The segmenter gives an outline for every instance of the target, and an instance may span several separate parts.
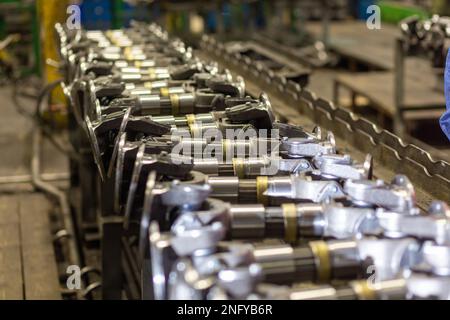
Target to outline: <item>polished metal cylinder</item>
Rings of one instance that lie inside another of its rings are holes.
[[[266,231],[265,210],[264,206],[260,205],[251,204],[249,205],[243,205],[231,206],[229,211],[231,219],[230,227],[230,231],[229,235],[231,239],[260,239],[266,237]]]
[[[220,163],[219,166],[219,175],[222,176],[234,176],[234,173],[233,164],[229,163]]]
[[[332,280],[343,280],[360,279],[364,278],[365,264],[358,258],[357,249],[354,241],[311,241],[307,245],[297,246],[292,246],[287,244],[255,247],[253,254],[255,260],[261,267],[266,281],[271,283],[284,284],[296,282],[305,282],[309,281],[313,282],[326,283]]]
[[[367,267],[364,262],[360,260],[357,244],[355,241],[329,241],[327,242],[331,267],[331,279],[353,279],[366,278],[371,274],[367,272]]]
[[[140,96],[138,97],[139,105],[144,109],[147,111],[150,110],[151,114],[161,114],[162,100],[160,96],[154,95],[149,95],[145,96]]]
[[[256,263],[260,264],[265,281],[270,283],[283,284],[290,284],[294,282],[301,282],[314,281],[316,276],[316,271],[315,258],[313,252],[308,246],[298,247],[293,247],[289,245],[277,245],[273,246],[256,247],[253,254]]]
[[[237,203],[239,198],[239,179],[236,177],[208,177],[207,182],[211,187],[212,191],[211,196],[212,198],[216,198],[233,203]]]
[[[151,95],[152,95],[152,90],[147,88],[137,87],[138,88],[133,89],[128,92],[128,95],[133,96]]]
[[[238,192],[238,199],[239,203],[257,203],[257,187],[256,180],[252,179],[241,179],[240,181],[239,179]]]
[[[232,240],[240,239],[257,238],[266,238],[283,239],[288,242],[294,244],[298,242],[298,240],[303,239],[320,238],[323,234],[323,207],[319,204],[301,204],[287,203],[277,207],[265,207],[260,204],[238,204],[230,206],[230,214],[233,222],[230,227],[231,229]],[[241,228],[239,222],[241,219],[259,221],[261,226],[255,235],[250,229],[248,233],[242,232],[235,233],[233,228]],[[239,188],[239,202],[244,202],[242,198],[243,193],[242,181],[252,181],[250,180],[241,180]],[[253,183],[253,188],[248,192],[254,195],[256,191]]]
[[[141,74],[135,73],[130,73],[128,74],[120,74],[119,79],[120,77],[120,82],[126,82],[124,83],[134,82],[132,83],[140,82],[143,78]]]
[[[178,111],[176,114],[187,114],[194,113],[195,100],[195,96],[193,94],[189,93],[183,93],[181,94],[174,94],[170,95],[170,99],[172,104],[172,109],[176,112],[178,108]],[[178,106],[175,104],[179,104]]]
[[[206,136],[204,135],[212,136],[210,135],[216,136],[220,134],[219,130],[216,123],[201,123],[195,122],[189,124],[189,129],[193,138],[202,138]]]
[[[176,119],[174,116],[170,115],[166,115],[162,116],[157,116],[151,117],[151,120],[161,124],[168,125],[174,125],[175,121],[176,123]]]
[[[219,174],[219,163],[217,159],[194,159],[194,170],[208,175],[211,176],[218,176]]]
[[[357,300],[357,296],[355,294],[351,289],[347,288],[343,288],[337,289],[330,285],[322,285],[320,286],[313,286],[305,288],[292,289],[288,294],[288,299],[293,300]]]
[[[302,204],[296,206],[296,210],[298,219],[297,221],[298,233],[301,238],[315,238],[323,236],[324,231],[323,216],[323,206],[320,204]]]
[[[274,196],[278,197],[282,197],[291,198],[292,196],[292,180],[290,176],[286,176],[282,177],[271,177],[268,182],[268,188],[267,188]]]

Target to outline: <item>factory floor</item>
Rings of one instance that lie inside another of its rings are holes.
[[[19,113],[12,100],[12,88],[7,86],[0,88],[0,96],[2,116],[0,118],[0,245],[0,300],[9,299],[39,299],[61,299],[61,293],[58,274],[57,257],[53,244],[53,238],[58,228],[53,222],[58,209],[55,203],[42,193],[35,190],[31,183],[31,143],[34,132],[34,125],[32,120]],[[47,179],[58,180],[55,185],[63,188],[68,185],[67,180],[68,166],[66,157],[51,145],[48,141],[44,140],[42,147],[42,176]],[[19,99],[26,113],[31,113],[35,105],[34,100]]]

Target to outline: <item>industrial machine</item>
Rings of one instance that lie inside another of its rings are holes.
[[[450,171],[447,163],[432,161],[425,151],[403,143],[399,138],[315,96],[294,79],[289,79],[210,37],[204,37],[199,52],[195,51],[156,25],[134,22],[129,29],[102,31],[69,30],[61,24],[56,26],[64,75],[63,86],[70,110],[70,140],[80,159],[72,163],[72,188],[81,195],[74,200],[77,247],[86,262],[91,248],[99,243],[101,284],[84,283],[86,294],[99,294],[102,299],[190,299],[203,300],[264,299],[304,300],[315,299],[450,299],[450,210],[446,203],[449,199]]]

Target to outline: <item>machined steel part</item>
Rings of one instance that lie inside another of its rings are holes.
[[[240,179],[237,177],[208,177],[207,182],[211,186],[213,191],[212,196],[235,203],[256,203],[267,204],[271,203],[272,199],[280,199],[306,201],[317,203],[330,199],[340,198],[345,197],[341,187],[336,181],[325,181],[315,180],[305,175],[293,175],[289,176],[280,176],[276,177],[260,176],[255,179]]]
[[[202,290],[210,290],[215,285],[225,287],[227,292],[235,299],[241,299],[252,292],[258,284],[263,282],[275,284],[291,284],[295,282],[309,282],[326,283],[333,279],[356,279],[369,277],[373,271],[370,267],[374,264],[381,273],[376,273],[375,283],[397,279],[403,270],[409,270],[413,264],[408,257],[416,250],[411,248],[415,243],[413,239],[395,240],[388,240],[378,253],[368,256],[365,251],[365,247],[371,245],[371,238],[354,241],[347,240],[326,242],[322,241],[314,241],[302,246],[294,247],[287,245],[260,245],[232,244],[227,247],[218,248],[216,252],[208,255],[203,252],[192,255],[189,260],[184,257],[173,262],[172,270],[169,274],[177,274],[170,277],[171,282],[168,288],[168,297],[180,299],[195,299],[198,281],[202,279],[208,279],[209,285]],[[180,285],[186,287],[191,286],[189,295],[185,296],[177,291]],[[189,283],[191,273],[197,274],[194,281]],[[189,266],[189,273],[184,267]]]
[[[104,201],[101,205],[111,209],[99,219],[115,217],[122,222],[123,247],[130,249],[127,254],[145,297],[160,299],[229,299],[266,298],[301,299],[448,298],[448,284],[450,255],[449,212],[446,203],[436,201],[429,207],[427,196],[448,200],[449,164],[432,161],[427,154],[345,111],[272,72],[209,38],[202,40],[203,53],[216,58],[231,70],[242,72],[251,85],[246,86],[242,77],[233,75],[228,69],[221,70],[216,62],[205,63],[179,40],[172,39],[159,26],[134,23],[132,29],[102,32],[67,31],[60,25],[57,30],[61,37],[61,55],[65,61],[65,93],[72,106],[71,112],[87,132],[94,157],[104,184],[99,191]],[[278,136],[225,137],[218,135],[229,128],[245,133],[253,129],[272,129],[280,131]],[[317,125],[309,132],[309,123],[286,106],[295,108],[329,131],[324,135]],[[187,110],[180,110],[180,99],[174,104],[174,95],[189,95]],[[254,92],[254,83],[274,97],[275,109],[266,95]],[[321,286],[304,289],[291,286],[312,281]],[[197,139],[195,134],[204,134],[213,128],[218,134]],[[342,288],[334,288],[334,280],[351,281]],[[413,184],[423,188],[417,194]],[[261,145],[267,152],[259,155]]]
[[[348,225],[351,235],[343,234],[343,240],[309,242],[307,246],[293,247],[289,245],[239,244],[220,244],[219,240],[225,239],[227,224],[238,225],[237,217],[245,229],[245,223],[251,221],[251,216],[265,215],[263,207],[230,206],[227,213],[225,203],[217,202],[214,211],[199,211],[181,215],[174,223],[170,234],[165,239],[170,239],[171,247],[178,257],[183,257],[182,261],[173,261],[171,270],[177,275],[172,277],[172,290],[178,290],[180,286],[187,288],[185,271],[193,272],[199,276],[195,278],[199,281],[208,277],[210,285],[207,289],[221,281],[221,272],[233,273],[232,279],[241,278],[246,271],[248,281],[240,286],[230,286],[227,290],[232,290],[234,298],[242,298],[244,293],[253,288],[250,284],[260,278],[271,283],[290,283],[295,279],[299,281],[315,281],[326,282],[332,279],[342,279],[354,277],[375,275],[374,280],[383,281],[395,279],[415,266],[425,261],[437,268],[433,272],[443,270],[442,259],[430,257],[431,250],[421,246],[420,242],[412,238],[388,239],[365,237],[353,240],[346,239],[365,232],[371,232],[379,227],[373,223],[374,212],[366,209],[358,213],[359,218],[366,217],[366,230],[355,231],[353,221]],[[322,215],[327,209],[330,216],[336,215],[343,218],[343,213],[332,213],[333,208],[317,208],[309,210],[309,214],[324,221],[318,225],[332,229],[333,217],[326,224]],[[200,237],[202,226],[215,227],[216,238],[207,236],[209,227],[205,229],[206,238],[200,243],[189,241]],[[179,293],[172,296],[169,289],[168,297],[182,298],[206,297],[204,292],[198,297],[195,284],[191,282],[190,295],[186,297]],[[250,272],[246,269],[242,269],[242,263],[248,265],[257,264],[260,271],[257,275],[257,279],[249,279]],[[324,231],[317,232],[313,224],[304,229],[311,236],[322,236]],[[304,213],[308,212],[308,206],[298,205],[296,209],[304,209]],[[222,261],[232,262],[238,270],[229,269],[233,266]],[[203,195],[198,201],[204,201],[210,188]],[[261,227],[250,222],[251,229]],[[293,219],[286,212],[283,219]],[[285,232],[292,232],[288,226],[284,226]],[[183,204],[184,197],[180,196],[179,205]],[[339,229],[340,218],[334,222]],[[185,193],[193,192],[188,188],[184,188]],[[239,233],[232,239],[239,239]],[[217,279],[210,278],[217,273]],[[189,234],[193,230],[197,230],[194,234]],[[189,255],[191,260],[185,260]],[[165,274],[170,273],[166,268]],[[313,221],[306,217],[306,221]],[[182,230],[181,234],[175,230]],[[178,241],[179,236],[183,241]],[[175,192],[180,189],[176,187]],[[338,231],[336,237],[340,236]]]

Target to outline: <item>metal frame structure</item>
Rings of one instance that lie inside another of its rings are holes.
[[[401,38],[397,38],[395,45],[395,104],[396,114],[394,118],[394,131],[397,135],[401,136],[405,136],[405,126],[403,114],[406,111],[412,110],[416,111],[421,110],[445,110],[445,104],[433,106],[431,105],[425,106],[422,108],[418,108],[416,107],[412,109],[405,106],[404,100],[405,92],[405,59],[409,56],[405,50],[405,41]]]
[[[385,168],[385,172],[380,172],[380,176],[389,176],[389,172],[400,172],[409,175],[413,183],[419,188],[418,196],[424,207],[434,198],[449,202],[450,198],[448,191],[450,187],[450,163],[435,159],[426,151],[412,144],[407,144],[398,136],[388,131],[382,129],[366,119],[355,115],[351,111],[337,107],[331,102],[317,97],[314,93],[280,77],[276,77],[273,72],[263,69],[246,57],[229,52],[224,44],[218,42],[215,38],[206,36],[202,39],[201,47],[206,53],[219,61],[224,66],[240,74],[246,79],[256,84],[263,90],[295,109],[301,120],[303,115],[321,127],[334,131],[338,137],[342,139],[345,145],[357,152],[369,152],[373,154],[375,161]]]

